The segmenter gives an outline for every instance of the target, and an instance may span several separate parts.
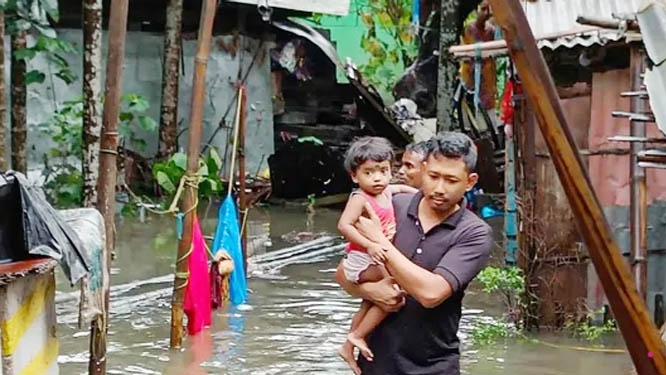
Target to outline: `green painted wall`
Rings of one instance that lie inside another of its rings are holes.
[[[315,27],[330,30],[331,40],[335,45],[341,60],[344,64],[346,58],[350,57],[355,64],[359,67],[368,62],[369,56],[361,47],[361,40],[366,30],[361,20],[360,11],[368,1],[366,0],[351,0],[349,14],[344,17],[329,16],[327,15],[322,16],[319,24],[310,24]],[[394,43],[391,37],[380,28],[377,28],[378,36],[387,43]],[[387,105],[394,101],[390,92],[383,92],[378,88]],[[338,69],[337,76],[338,83],[348,82],[343,72]],[[398,75],[404,71],[404,67],[400,66],[396,66],[395,70]]]

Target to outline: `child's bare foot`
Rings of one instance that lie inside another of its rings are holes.
[[[338,351],[339,356],[347,363],[354,373],[356,375],[361,375],[361,371],[354,356],[353,351],[354,347],[351,342],[347,341],[343,345]]]
[[[357,336],[353,333],[349,333],[347,340],[355,347],[359,348],[361,353],[367,360],[371,362],[374,356],[372,352],[363,338]]]

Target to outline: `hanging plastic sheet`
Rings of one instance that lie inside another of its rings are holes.
[[[64,273],[72,285],[89,273],[89,260],[85,254],[82,243],[78,236],[56,210],[46,201],[41,188],[31,185],[23,174],[11,171],[3,174],[0,180],[13,181],[14,184],[18,184],[20,202],[23,242],[23,246],[11,250],[11,260],[16,261],[30,258],[30,255],[49,257],[59,261]],[[3,215],[11,215],[11,212],[3,212]]]
[[[224,250],[233,258],[234,267],[229,278],[229,297],[232,304],[235,305],[243,304],[247,299],[247,285],[244,262],[242,251],[240,235],[240,228],[237,215],[237,211],[233,196],[230,193],[225,199],[218,212],[218,222],[213,244],[212,252],[215,256],[218,251]]]
[[[95,319],[105,316],[105,309],[104,290],[108,290],[109,284],[109,275],[106,256],[105,226],[103,217],[98,210],[91,208],[76,209],[59,211],[61,215],[79,237],[82,243],[86,259],[90,260],[89,266],[90,270],[89,274],[81,279],[81,291],[78,328],[85,328]]]

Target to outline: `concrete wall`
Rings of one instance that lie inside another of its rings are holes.
[[[202,143],[207,142],[222,118],[236,91],[235,84],[240,66],[244,75],[260,45],[260,41],[246,37],[240,37],[238,53],[233,56],[220,47],[222,41],[227,45],[231,43],[231,36],[215,36],[208,64],[204,111],[204,129]],[[30,63],[28,69],[39,69],[47,73],[45,83],[30,85],[28,94],[29,151],[29,169],[42,168],[43,154],[49,149],[49,140],[40,134],[37,126],[48,121],[58,105],[67,100],[81,96],[82,56],[82,52],[68,57],[70,65],[80,78],[69,87],[57,78],[48,75],[48,66],[44,59],[36,58]],[[246,82],[248,98],[247,133],[247,168],[250,173],[256,172],[263,155],[266,160],[273,151],[273,135],[272,94],[268,53],[269,43],[264,43]],[[164,36],[160,34],[141,32],[128,32],[123,87],[123,93],[136,93],[145,96],[150,104],[149,114],[158,122],[161,99],[162,64]],[[184,67],[180,81],[179,121],[182,127],[188,126],[196,40],[183,40]],[[60,37],[73,43],[82,51],[82,30],[59,30]],[[146,135],[147,148],[143,155],[153,156],[157,150],[158,136],[157,133]],[[222,154],[227,144],[227,131],[223,128],[211,142]],[[232,127],[236,105],[232,105],[225,122]],[[185,149],[187,142],[187,131],[179,138],[179,147]],[[6,61],[9,61],[9,38],[6,38]],[[6,65],[5,77],[9,83],[10,65]],[[104,60],[107,55],[106,46],[107,36],[105,32],[104,37]],[[262,170],[268,166],[264,159]]]

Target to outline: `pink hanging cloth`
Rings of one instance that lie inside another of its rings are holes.
[[[210,283],[208,267],[208,259],[205,242],[198,219],[195,215],[193,224],[192,241],[192,251],[188,260],[188,266],[189,276],[185,291],[184,302],[184,311],[188,319],[187,329],[189,335],[195,335],[205,328],[211,325],[212,309]]]

